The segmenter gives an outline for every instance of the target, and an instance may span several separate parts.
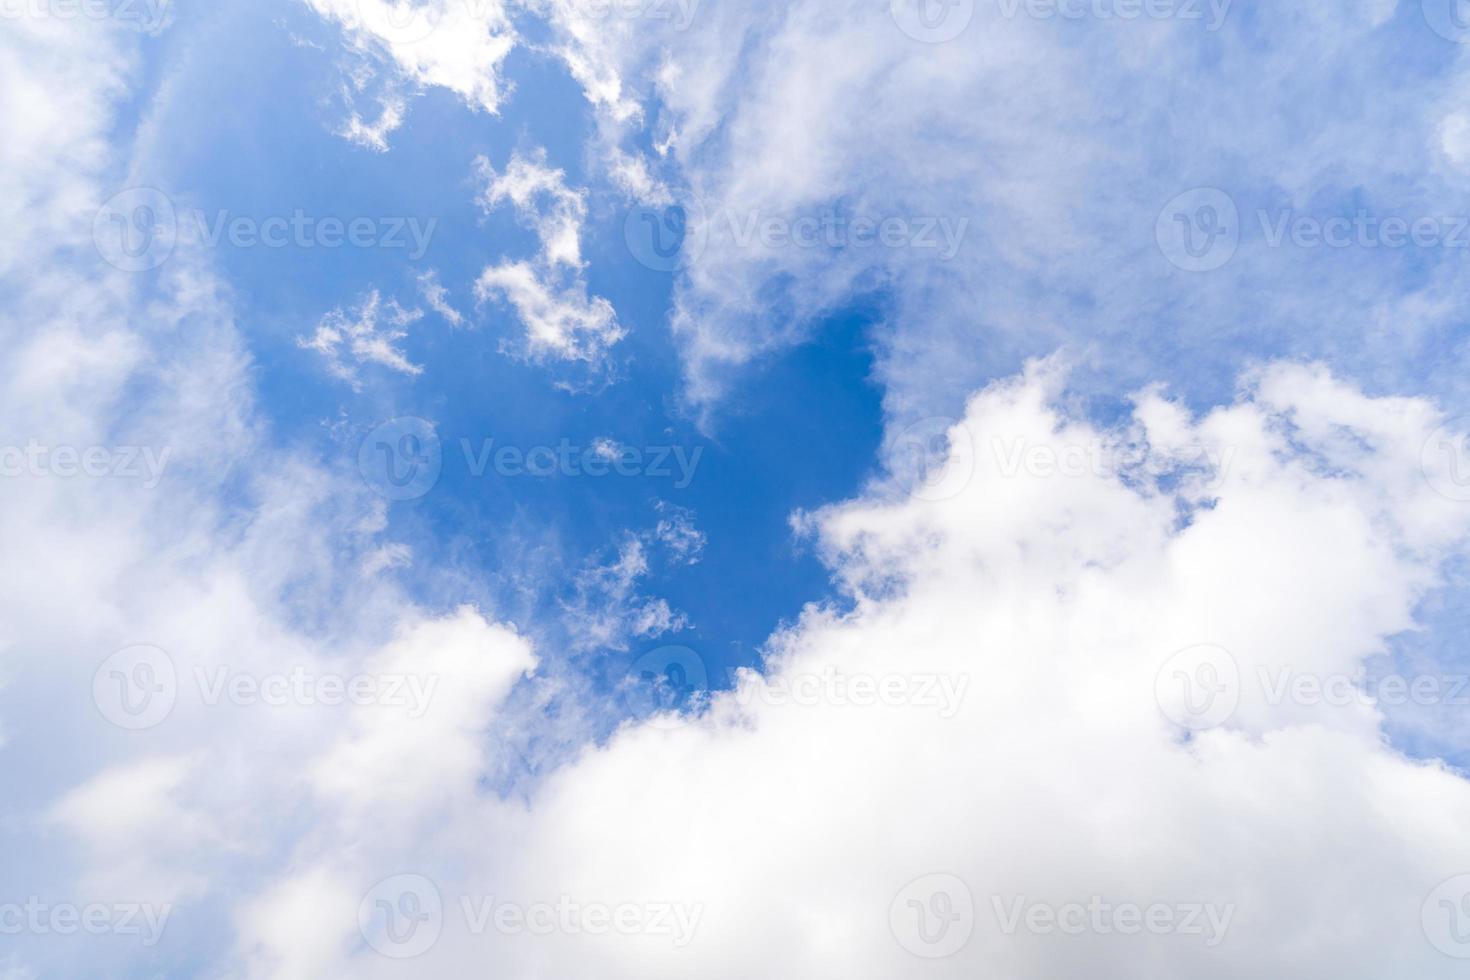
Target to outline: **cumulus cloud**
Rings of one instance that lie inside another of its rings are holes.
[[[921,969],[943,976],[1233,977],[1282,972],[1305,977],[1456,976],[1434,890],[1470,865],[1460,826],[1470,814],[1470,782],[1440,763],[1410,761],[1385,744],[1376,706],[1274,699],[1257,678],[1279,669],[1348,675],[1405,628],[1470,529],[1470,510],[1438,492],[1419,452],[1442,418],[1423,400],[1371,398],[1313,366],[1277,365],[1245,379],[1239,400],[1199,418],[1156,392],[1140,394],[1129,419],[1104,432],[1062,409],[1064,377],[1052,363],[981,391],[950,429],[946,476],[894,473],[859,499],[810,515],[823,553],[849,592],[850,609],[813,606],[769,644],[766,666],[694,712],[636,721],[545,780],[526,809],[476,796],[468,770],[444,771],[447,799],[420,823],[410,864],[403,829],[376,849],[330,844],[307,866],[249,900],[243,940],[274,951],[273,975],[399,975],[395,945],[354,951],[357,899],[434,892],[431,939],[416,950],[415,970],[567,974],[593,963],[608,976],[895,976]],[[1173,667],[1221,666],[1229,711],[1190,715]],[[592,931],[556,908],[666,908],[664,928]],[[537,921],[481,916],[498,905],[551,908]],[[1131,928],[1128,910],[1156,909],[1156,926]],[[1191,661],[1203,644],[1227,658]],[[1227,458],[1223,474],[1193,461]],[[665,654],[683,669],[691,652]],[[946,941],[951,955],[925,962]]]
[[[21,93],[20,202],[0,262],[26,263],[0,408],[0,442],[172,448],[171,478],[152,488],[26,474],[0,482],[0,538],[27,560],[0,565],[2,766],[15,818],[2,823],[12,892],[180,904],[164,948],[207,974],[280,978],[425,976],[972,976],[1449,978],[1462,975],[1452,879],[1470,872],[1470,782],[1443,762],[1408,759],[1387,739],[1380,705],[1275,694],[1281,674],[1350,679],[1416,621],[1470,531],[1456,449],[1464,438],[1429,398],[1372,396],[1319,367],[1290,362],[1253,370],[1221,407],[1201,415],[1149,388],[1105,431],[1086,420],[1055,362],[983,388],[941,431],[939,455],[891,453],[893,471],[855,499],[802,517],[844,600],[807,608],[730,692],[688,698],[693,710],[632,718],[515,798],[496,793],[494,731],[519,685],[535,685],[536,655],[516,629],[472,608],[433,612],[363,570],[381,554],[382,509],[355,477],[267,442],[227,292],[186,248],[155,282],[130,278],[91,256],[90,227],[61,213],[106,200],[107,139],[130,48],[84,22],[40,38],[27,63],[47,82]],[[961,309],[998,333],[1048,329],[1020,316],[1023,295],[1055,314],[1080,272],[1055,260],[1132,227],[1095,196],[1097,173],[1142,172],[1165,151],[1119,153],[1081,124],[1112,88],[1085,79],[1198,57],[1170,25],[1120,25],[1100,57],[1068,51],[1042,24],[975,24],[963,45],[936,51],[870,31],[884,10],[727,4],[697,41],[656,76],[676,105],[659,138],[688,165],[703,145],[717,164],[695,182],[719,208],[812,205],[837,187],[903,187],[864,208],[952,206],[954,188],[974,188],[997,230],[983,247],[993,280],[904,267],[885,376],[900,407],[920,405],[919,365],[960,391]],[[1363,112],[1393,134],[1435,134],[1428,112],[1397,119],[1393,77],[1349,58],[1394,24],[1380,3],[1349,16],[1316,5],[1258,13],[1269,69],[1250,77],[1235,46],[1210,59],[1245,96],[1177,107],[1163,88],[1110,111],[1164,121],[1170,139],[1206,118],[1189,177],[1263,91],[1310,106],[1320,64],[1351,64],[1345,82],[1377,81]],[[1157,302],[1203,337],[1230,315],[1318,325],[1355,302],[1364,322],[1398,322],[1367,283],[1331,299],[1257,289],[1229,277],[1174,286]],[[655,545],[691,562],[703,538],[674,513],[588,578],[621,604],[620,642],[672,627],[675,611],[640,590]],[[1422,140],[1349,146],[1345,123],[1318,119],[1283,186],[1301,193],[1334,153],[1344,182],[1420,173]],[[158,953],[83,936],[26,935],[2,966],[12,976],[156,969]],[[682,309],[738,310],[768,279],[809,268],[777,248],[751,264],[719,241],[683,286]],[[404,370],[391,304],[387,332],[346,313],[306,342],[351,375],[365,362]],[[1060,926],[1025,913],[1100,905],[1208,909],[1190,931]],[[857,260],[810,264],[813,299],[782,297],[810,316],[888,268]],[[1075,310],[1081,332],[1115,320],[1147,272],[1115,264]],[[98,695],[99,682],[147,681],[148,705],[174,679],[166,716],[145,730]],[[683,332],[736,364],[758,343],[717,315]],[[655,649],[633,672],[698,677],[698,652]],[[1434,301],[1459,273],[1432,268],[1411,329],[1433,329]],[[1272,18],[1324,30],[1323,50],[1306,64]],[[849,90],[873,107],[862,135],[832,140]],[[311,677],[313,697],[273,706],[263,691]],[[936,111],[916,132],[894,127],[919,92]],[[942,153],[950,124],[984,150],[971,157]],[[805,82],[818,109],[782,108],[778,96]],[[926,308],[951,315],[930,333],[901,333]],[[467,74],[413,69],[485,98]],[[359,30],[361,6],[316,4]],[[755,93],[725,81],[744,58]]]
[[[426,4],[401,0],[306,0],[313,10],[341,25],[355,50],[365,58],[372,58],[413,86],[439,86],[453,92],[472,108],[496,114],[507,90],[500,72],[517,39],[504,5],[498,0],[432,0]],[[404,101],[397,100],[385,105],[378,124],[367,129],[357,125],[356,115],[348,127],[349,138],[365,139],[375,149],[385,149],[387,135],[402,122]]]
[[[541,247],[534,261],[508,261],[485,268],[475,286],[479,300],[498,299],[509,304],[526,329],[526,353],[535,360],[548,358],[600,365],[611,347],[626,335],[609,300],[589,295],[581,253],[582,226],[586,216],[585,193],[566,186],[564,171],[548,167],[544,149],[527,156],[515,154],[502,174],[484,157],[475,162],[484,187],[478,202],[488,212],[505,203],[511,203],[520,219],[535,231]]]

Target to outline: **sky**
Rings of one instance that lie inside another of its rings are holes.
[[[0,977],[749,977],[1454,977],[1470,957],[1470,655],[1470,398],[1463,296],[1470,281],[1470,17],[1456,0],[1270,3],[1215,0],[0,0],[0,314],[9,366],[0,394]]]

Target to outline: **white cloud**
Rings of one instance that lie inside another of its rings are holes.
[[[771,643],[765,676],[750,674],[697,718],[636,723],[547,779],[528,805],[478,798],[464,769],[448,776],[460,799],[423,818],[407,865],[404,827],[371,852],[348,843],[313,853],[343,883],[337,905],[246,928],[244,941],[280,950],[279,975],[340,972],[392,976],[396,962],[367,950],[352,954],[347,895],[404,870],[428,876],[443,898],[442,933],[414,966],[450,976],[472,969],[568,976],[595,962],[599,976],[902,976],[921,968],[938,976],[1158,978],[1289,974],[1306,978],[1455,977],[1460,966],[1426,939],[1420,913],[1438,884],[1470,867],[1470,848],[1459,829],[1470,815],[1470,782],[1442,765],[1410,761],[1386,746],[1373,707],[1274,703],[1248,682],[1235,715],[1191,736],[1168,716],[1174,705],[1158,678],[1177,652],[1207,642],[1229,650],[1245,679],[1264,666],[1351,672],[1411,621],[1442,560],[1461,552],[1470,511],[1436,492],[1420,470],[1419,450],[1440,419],[1423,401],[1370,398],[1312,368],[1278,365],[1248,380],[1239,401],[1199,419],[1149,393],[1117,431],[1101,433],[1058,408],[1064,378],[1051,365],[978,394],[954,432],[974,450],[958,462],[968,474],[944,500],[906,493],[905,475],[812,517],[825,556],[852,591],[852,611],[813,607]],[[460,896],[527,902],[664,901],[698,913],[693,942],[677,947],[668,935],[474,933]],[[1020,899],[1033,903],[1209,905],[1223,934],[1002,931],[1007,911]],[[938,872],[963,879],[974,897],[973,932],[950,959],[922,962],[908,950],[928,948],[893,905],[910,881]],[[1007,448],[1017,438],[1062,459],[1071,447],[1105,447],[1126,436],[1177,462],[1231,446],[1229,471],[1157,477],[1167,466],[1141,457],[1122,472],[1009,469]],[[295,931],[340,937],[337,956],[293,949]],[[829,678],[822,698],[781,701],[806,678]],[[871,688],[831,686],[834,678],[872,678]]]
[[[423,318],[422,310],[406,310],[391,298],[384,304],[378,290],[371,290],[350,313],[340,308],[332,310],[324,316],[311,336],[298,338],[298,346],[315,351],[323,357],[329,372],[358,390],[362,387],[359,370],[364,364],[375,364],[392,371],[412,376],[422,374],[423,367],[410,362],[397,343],[409,335],[405,328]]]
[[[519,218],[536,232],[541,248],[534,262],[510,261],[485,268],[475,287],[480,300],[500,299],[510,304],[526,329],[527,352],[532,359],[552,358],[601,365],[609,349],[626,335],[610,302],[601,297],[589,297],[583,271],[580,240],[586,213],[585,193],[566,187],[564,171],[548,168],[543,150],[528,157],[514,154],[504,173],[498,173],[486,158],[476,160],[477,172],[486,186],[478,201],[487,212],[507,202],[513,205]]]
[[[417,278],[420,292],[429,306],[453,327],[463,326],[465,317],[449,303],[449,292],[439,281],[437,271],[429,270],[420,274]]]
[[[400,75],[417,86],[439,86],[452,91],[472,107],[492,114],[497,113],[506,90],[500,75],[504,61],[517,42],[504,4],[496,0],[431,0],[425,4],[401,0],[305,0],[319,14],[340,23],[357,49],[363,54],[387,59]],[[376,135],[384,136],[401,121],[402,105],[396,109],[393,124]]]

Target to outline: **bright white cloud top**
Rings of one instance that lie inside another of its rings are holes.
[[[1045,16],[1026,3],[538,3],[307,0],[335,29],[350,107],[322,100],[320,123],[376,162],[413,143],[438,91],[483,127],[522,95],[512,71],[522,54],[581,93],[581,162],[534,143],[461,160],[463,200],[484,220],[510,219],[530,241],[479,247],[467,281],[414,259],[400,281],[298,310],[281,346],[383,418],[395,403],[380,381],[431,387],[441,379],[410,343],[477,334],[491,309],[514,327],[505,349],[528,371],[607,366],[656,329],[670,329],[680,389],[657,393],[717,428],[751,370],[856,309],[868,314],[885,417],[876,475],[847,498],[789,514],[791,545],[816,552],[833,582],[733,677],[670,637],[694,624],[653,573],[701,567],[722,532],[680,504],[654,500],[649,519],[584,548],[547,537],[508,578],[568,567],[561,648],[538,643],[537,612],[491,602],[464,567],[421,567],[414,546],[440,529],[394,524],[393,497],[287,436],[254,351],[260,321],[207,243],[182,233],[154,264],[135,189],[169,185],[182,85],[147,74],[144,37],[111,18],[23,14],[0,21],[0,102],[14,132],[1,148],[0,303],[11,367],[0,390],[0,816],[10,855],[0,865],[0,977],[171,975],[211,977],[736,977],[1455,978],[1470,958],[1470,782],[1463,770],[1470,691],[1450,615],[1470,542],[1459,302],[1466,273],[1454,242],[1470,156],[1458,49],[1442,72],[1393,73],[1403,47],[1460,41],[1436,4],[1142,5],[1162,16]],[[630,291],[596,278],[605,243],[678,202],[690,224],[668,284],[667,326],[647,323]],[[686,681],[696,696],[673,707],[646,702],[639,672]],[[1397,642],[1418,633],[1451,641],[1405,665]],[[606,435],[588,457],[615,467],[628,449]],[[607,652],[638,654],[631,677],[596,666]],[[1333,231],[1345,197],[1372,218]],[[416,461],[429,458],[419,430],[394,431]],[[1252,115],[1269,92],[1282,117]]]

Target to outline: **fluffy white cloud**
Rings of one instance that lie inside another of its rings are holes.
[[[517,41],[504,4],[497,0],[432,0],[426,4],[404,0],[306,0],[319,14],[339,22],[360,49],[381,54],[391,60],[404,75],[416,84],[440,86],[454,92],[472,107],[491,113],[497,112],[505,91],[499,74],[503,63]]]
[[[485,268],[475,285],[480,300],[499,299],[511,305],[526,329],[526,353],[533,359],[550,358],[601,365],[608,350],[626,335],[610,302],[601,297],[588,297],[581,254],[582,226],[586,216],[585,193],[566,187],[564,171],[548,167],[543,149],[528,157],[515,154],[502,174],[486,159],[477,159],[476,168],[485,186],[478,203],[488,212],[507,202],[514,206],[519,218],[535,231],[541,246],[535,262],[509,261]]]
[[[300,337],[297,342],[301,348],[314,351],[322,356],[330,373],[360,390],[359,368],[366,364],[376,364],[389,370],[412,376],[421,375],[423,367],[410,362],[397,343],[409,335],[406,328],[424,317],[420,309],[404,309],[394,298],[383,303],[378,290],[371,290],[350,313],[338,308],[326,314],[309,337]]]
[[[1052,364],[979,393],[951,432],[953,479],[896,474],[860,499],[813,514],[808,523],[855,602],[850,611],[813,607],[771,643],[765,674],[748,673],[699,713],[637,721],[546,780],[525,808],[476,796],[467,772],[444,773],[452,803],[366,850],[360,838],[323,843],[313,857],[337,868],[332,902],[316,908],[291,897],[326,887],[314,869],[262,892],[245,939],[277,950],[276,975],[401,976],[403,963],[354,942],[355,901],[384,879],[391,898],[430,882],[440,903],[414,971],[565,975],[589,968],[607,976],[901,976],[919,969],[945,976],[1233,977],[1281,973],[1304,977],[1458,976],[1435,887],[1470,868],[1470,849],[1459,830],[1470,814],[1470,782],[1440,764],[1410,761],[1384,744],[1376,707],[1275,698],[1262,679],[1287,668],[1311,676],[1350,675],[1412,621],[1443,560],[1461,552],[1470,510],[1438,493],[1420,453],[1440,419],[1423,401],[1369,398],[1315,368],[1279,365],[1246,380],[1240,401],[1197,420],[1156,393],[1141,395],[1131,421],[1102,433],[1058,409],[1063,376]],[[487,897],[512,906],[667,908],[666,928],[596,935],[567,918],[479,920]],[[1218,676],[1235,711],[1186,717],[1175,673],[1203,643],[1229,653]],[[906,897],[930,913],[953,912],[958,949],[934,962]],[[938,873],[966,883],[974,910],[929,903]],[[1062,926],[1009,927],[1012,915],[1039,905],[1068,917]],[[1126,909],[1154,907],[1161,927],[1142,928]]]

